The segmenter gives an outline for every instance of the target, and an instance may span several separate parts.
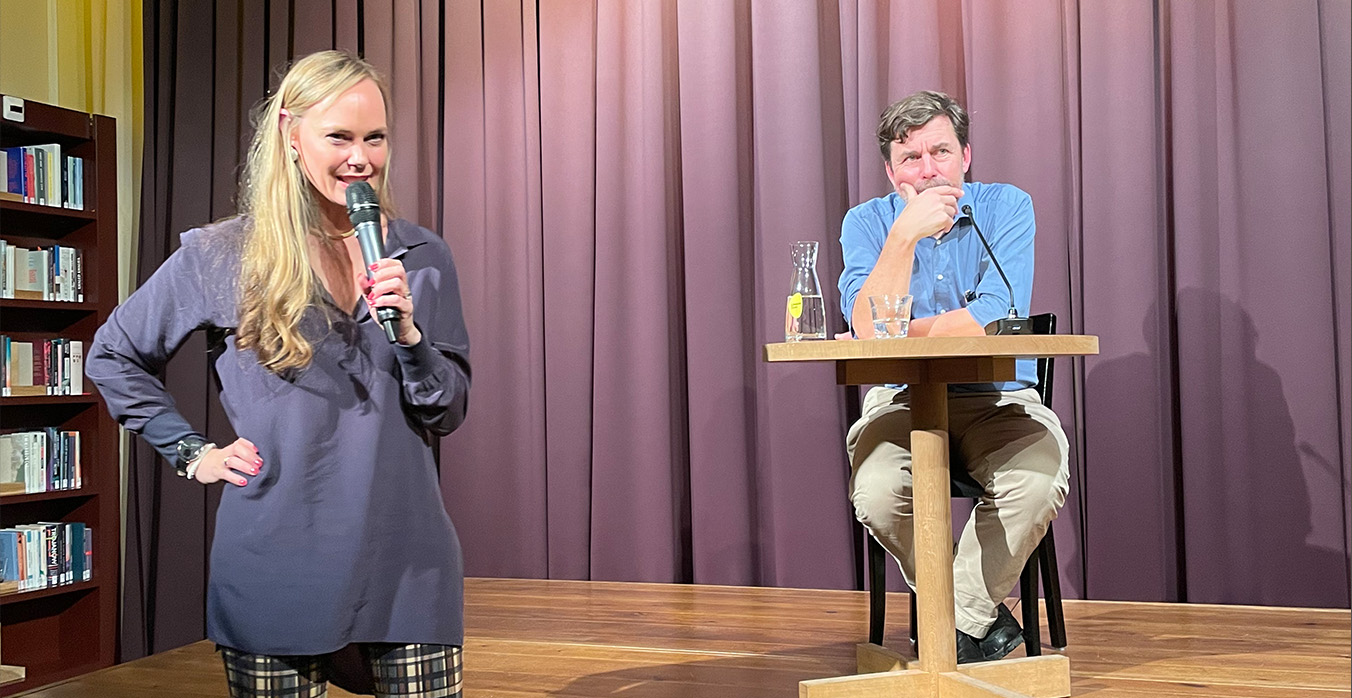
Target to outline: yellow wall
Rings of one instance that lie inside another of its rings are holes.
[[[137,235],[142,142],[143,100],[142,0],[0,0],[0,92],[20,98],[115,117],[118,129],[119,290],[122,298],[131,291]]]
[[[42,102],[52,102],[55,95],[53,75],[49,68],[50,55],[49,46],[49,3],[44,0],[0,0],[0,92]]]

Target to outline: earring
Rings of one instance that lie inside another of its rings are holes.
[[[297,162],[299,158],[299,154],[297,149],[293,145],[289,149],[289,154],[291,162]]]

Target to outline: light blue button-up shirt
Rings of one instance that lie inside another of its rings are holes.
[[[1009,314],[1010,294],[966,215],[959,212],[952,229],[940,238],[925,238],[917,242],[910,286],[913,318],[923,318],[966,307],[976,322],[982,326]],[[974,216],[1009,279],[1018,315],[1028,317],[1033,283],[1035,221],[1030,195],[1011,185],[971,182],[963,184],[964,196],[958,200],[959,207],[971,206]],[[878,259],[891,226],[906,204],[896,192],[863,203],[851,209],[844,218],[841,235],[844,269],[838,284],[844,317],[850,322],[858,293]],[[956,391],[1018,390],[1036,384],[1036,359],[1018,359],[1015,382],[954,385]]]

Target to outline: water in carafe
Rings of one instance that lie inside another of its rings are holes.
[[[805,339],[826,339],[825,308],[821,288],[815,266],[818,248],[818,243],[814,241],[801,241],[791,244],[791,254],[794,268],[791,287],[787,300],[785,334],[785,341],[799,341]]]

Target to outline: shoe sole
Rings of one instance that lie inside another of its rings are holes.
[[[1002,647],[1002,651],[995,654],[986,656],[986,661],[995,661],[1003,658],[1024,642],[1023,635],[1020,633],[1014,637],[1012,642]]]

